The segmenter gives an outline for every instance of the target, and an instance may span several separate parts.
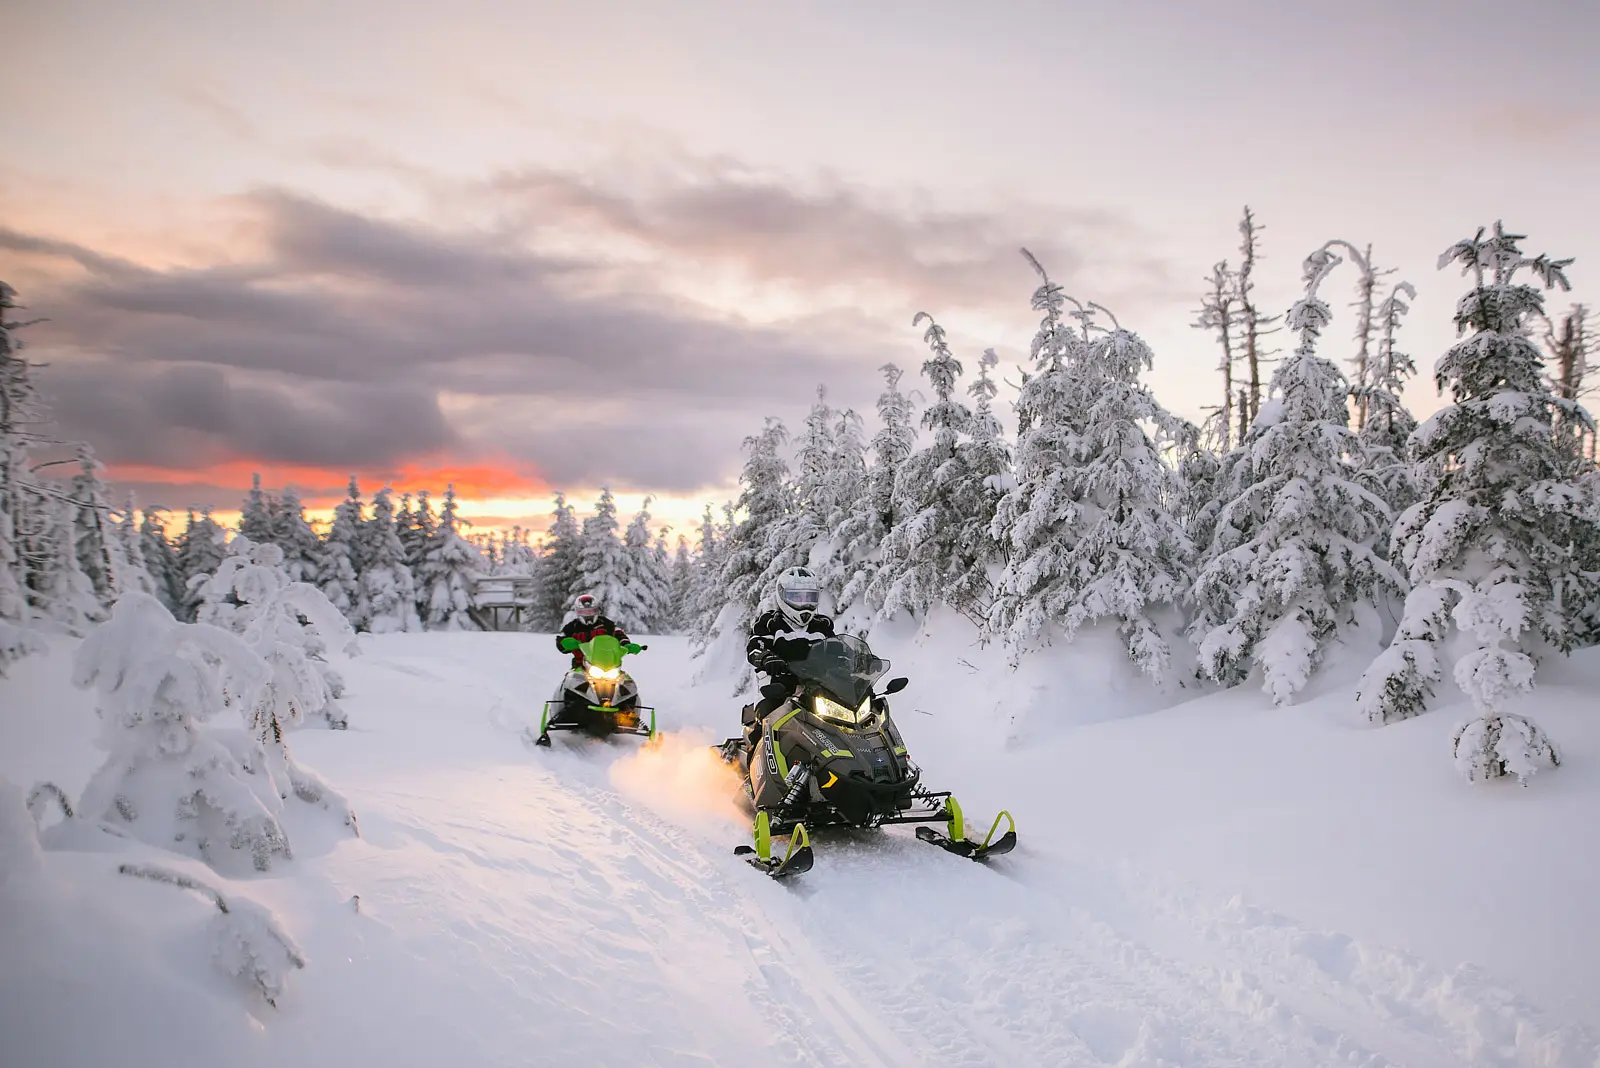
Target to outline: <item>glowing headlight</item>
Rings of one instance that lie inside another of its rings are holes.
[[[853,710],[824,696],[819,695],[814,698],[814,714],[822,718],[849,725],[857,725],[870,716],[871,698],[870,694],[857,709]]]
[[[595,679],[602,679],[613,680],[619,677],[620,672],[620,668],[605,669],[601,669],[589,664],[587,671],[589,677]]]

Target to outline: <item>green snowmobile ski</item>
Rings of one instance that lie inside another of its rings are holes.
[[[759,722],[751,705],[744,708],[745,733],[715,746],[723,760],[741,770],[744,799],[753,814],[754,845],[736,847],[754,865],[779,878],[809,870],[813,862],[810,831],[830,827],[872,829],[894,823],[945,824],[943,832],[919,825],[916,838],[977,862],[1012,851],[1016,843],[1015,823],[1009,812],[1001,811],[981,840],[970,838],[963,809],[950,793],[926,790],[889,711],[887,696],[906,688],[906,678],[892,678],[879,694],[872,689],[890,667],[857,636],[840,636],[814,641],[802,638],[777,641],[774,648],[798,683],[792,691],[783,683],[767,683],[762,695],[786,700]],[[773,853],[774,838],[789,843],[781,858]]]

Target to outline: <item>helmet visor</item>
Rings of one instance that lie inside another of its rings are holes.
[[[821,594],[819,590],[794,589],[780,590],[779,596],[781,601],[786,605],[797,610],[808,611],[813,611],[819,606]]]

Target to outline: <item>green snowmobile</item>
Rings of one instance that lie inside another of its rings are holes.
[[[944,833],[926,825],[917,827],[916,838],[978,862],[1013,850],[1017,840],[1012,815],[1002,810],[980,842],[967,837],[964,812],[950,792],[930,792],[920,784],[921,771],[909,756],[885,699],[908,685],[905,677],[891,679],[879,694],[872,688],[891,666],[856,636],[840,636],[813,641],[802,638],[777,640],[773,651],[785,661],[797,685],[773,682],[761,687],[763,696],[786,699],[761,721],[756,719],[753,705],[744,707],[745,733],[716,747],[725,762],[736,765],[742,774],[745,800],[754,817],[754,844],[735,848],[753,865],[778,878],[810,870],[813,860],[808,828],[841,827],[872,829],[891,823],[946,824]],[[773,854],[773,838],[790,839],[782,857]],[[1008,828],[996,838],[1002,819]]]
[[[610,634],[602,634],[583,644],[571,637],[562,640],[560,647],[565,651],[581,650],[586,662],[584,667],[570,671],[564,678],[554,698],[545,704],[538,735],[533,744],[545,747],[551,746],[550,731],[577,731],[599,738],[620,734],[643,735],[655,742],[658,736],[654,708],[638,704],[638,685],[621,666],[624,655],[639,653],[649,647],[633,643],[623,644]],[[640,719],[643,713],[649,713],[648,727]]]

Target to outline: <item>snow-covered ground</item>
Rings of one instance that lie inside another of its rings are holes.
[[[908,742],[932,785],[956,790],[975,821],[1006,807],[1015,815],[1022,845],[984,868],[916,842],[907,827],[876,834],[817,835],[817,867],[780,885],[731,854],[747,830],[731,799],[737,785],[707,749],[737,722],[728,682],[696,684],[683,640],[657,637],[631,667],[670,736],[654,753],[630,739],[532,750],[521,738],[562,667],[545,635],[429,634],[362,638],[366,654],[345,664],[350,731],[298,730],[292,751],[354,803],[361,837],[297,812],[289,828],[296,860],[262,877],[227,881],[199,864],[81,827],[52,833],[39,851],[21,797],[36,780],[53,779],[75,797],[98,762],[91,697],[68,687],[70,645],[14,665],[0,696],[0,1065],[368,1065],[1411,1065],[1600,1066],[1600,865],[1592,838],[1600,819],[1600,649],[1545,667],[1533,702],[1566,761],[1528,786],[1466,784],[1449,764],[1448,741],[1464,703],[1382,730],[1354,726],[1350,684],[1332,671],[1291,709],[1244,688],[1152,712],[1094,671],[1093,641],[1011,673],[951,623],[920,639],[885,637],[877,644],[913,682],[895,704]],[[116,874],[117,865],[142,860],[187,873],[268,908],[305,954],[274,1009],[212,966],[214,907],[197,895]]]

